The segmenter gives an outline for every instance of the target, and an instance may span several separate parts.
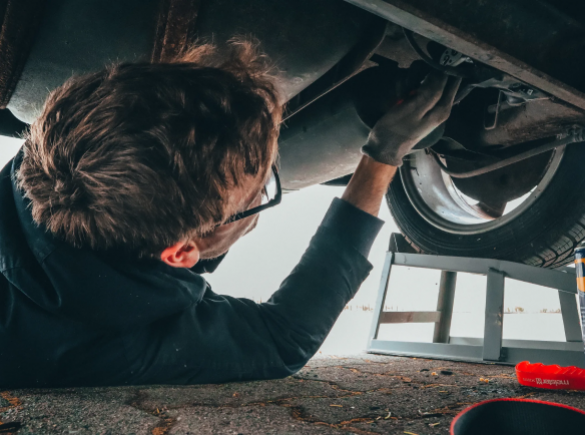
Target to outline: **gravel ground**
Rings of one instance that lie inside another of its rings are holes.
[[[225,384],[221,385],[169,386],[17,390],[0,392],[0,434],[31,435],[73,434],[92,435],[238,434],[404,434],[427,435],[448,434],[450,422],[457,413],[472,404],[488,399],[504,397],[527,397],[570,405],[585,410],[585,392],[536,390],[520,386],[516,380],[513,367],[370,355],[314,359],[295,376],[280,380]]]

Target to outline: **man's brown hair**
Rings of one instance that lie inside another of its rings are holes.
[[[231,188],[240,183],[243,177],[267,173],[274,156],[281,113],[278,97],[264,57],[257,54],[251,43],[233,42],[228,55],[220,57],[211,45],[201,45],[189,51],[176,61],[164,64],[138,63],[116,65],[95,73],[73,78],[50,95],[38,120],[32,125],[24,146],[24,158],[18,174],[18,182],[31,202],[33,220],[75,247],[88,247],[98,250],[122,248],[144,255],[152,255],[186,238],[202,236],[226,219],[225,201]]]

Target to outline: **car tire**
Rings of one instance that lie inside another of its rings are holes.
[[[415,207],[405,188],[403,169],[392,183],[387,194],[387,202],[396,223],[408,242],[419,253],[440,255],[491,258],[519,262],[538,267],[557,268],[572,262],[574,249],[585,237],[585,143],[567,146],[555,172],[545,188],[527,209],[499,227],[477,234],[457,234],[443,230],[425,219]]]

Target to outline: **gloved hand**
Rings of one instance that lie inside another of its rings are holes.
[[[394,166],[401,166],[403,158],[421,140],[429,134],[449,117],[455,96],[461,82],[460,78],[450,77],[444,74],[433,72],[426,77],[419,89],[410,96],[392,107],[373,127],[366,143],[362,148],[362,152],[378,162]]]

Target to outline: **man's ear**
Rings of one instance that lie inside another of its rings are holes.
[[[179,242],[174,245],[167,248],[161,253],[161,260],[169,266],[180,268],[192,268],[200,260],[200,253],[199,249],[195,243],[191,241],[187,242]]]

